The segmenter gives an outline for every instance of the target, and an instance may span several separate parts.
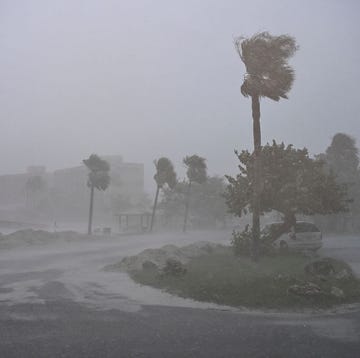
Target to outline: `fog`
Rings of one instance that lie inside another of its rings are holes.
[[[358,112],[360,72],[360,2],[353,0],[254,1],[234,0],[120,0],[0,0],[0,121],[1,125],[0,176],[0,357],[74,357],[78,358],[121,357],[252,357],[357,357],[360,350],[360,125]]]
[[[359,50],[360,31],[357,19],[358,1],[305,1],[299,2],[273,1],[155,1],[64,1],[57,3],[46,1],[2,1],[0,5],[0,115],[2,126],[1,174],[23,171],[29,165],[46,165],[50,170],[77,165],[91,153],[122,155],[126,161],[145,163],[145,189],[154,191],[152,160],[162,155],[171,158],[180,174],[184,174],[181,159],[188,154],[196,153],[207,158],[209,174],[232,174],[237,170],[233,149],[252,148],[251,102],[241,95],[239,90],[245,70],[233,46],[233,37],[242,34],[249,36],[256,32],[267,30],[274,34],[287,33],[295,37],[300,47],[292,62],[297,77],[288,99],[278,103],[265,99],[261,103],[263,143],[275,139],[310,149],[311,153],[323,152],[336,132],[346,132],[358,138],[360,131],[357,110],[357,84],[360,79]]]

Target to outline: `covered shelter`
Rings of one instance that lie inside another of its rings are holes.
[[[123,213],[119,213],[114,215],[118,218],[119,230],[121,232],[131,232],[135,233],[140,232],[146,232],[150,230],[151,216],[151,212],[125,212]]]

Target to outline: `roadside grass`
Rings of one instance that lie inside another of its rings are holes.
[[[166,275],[156,269],[146,269],[130,272],[130,276],[136,282],[158,288],[180,296],[197,300],[238,307],[280,309],[313,308],[327,308],[337,304],[360,302],[360,281],[354,277],[340,280],[333,277],[324,280],[308,276],[304,271],[304,266],[312,260],[305,256],[293,254],[262,257],[258,263],[254,263],[248,258],[234,256],[230,248],[192,259],[186,266],[187,271],[184,275],[178,276]],[[318,285],[326,292],[330,292],[331,287],[335,286],[343,290],[345,295],[341,298],[328,294],[315,297],[298,296],[288,292],[288,288],[292,285],[310,281]],[[335,260],[340,269],[345,263]]]

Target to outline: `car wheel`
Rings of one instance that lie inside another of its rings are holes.
[[[280,251],[281,253],[285,253],[288,252],[288,245],[285,241],[281,241],[279,247],[280,247]]]

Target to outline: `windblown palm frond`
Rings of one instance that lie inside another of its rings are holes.
[[[165,157],[161,157],[156,161],[155,159],[154,163],[156,168],[156,173],[154,176],[154,178],[158,186],[158,187],[162,188],[166,183],[171,189],[175,187],[177,180],[175,171],[172,163],[169,159]]]
[[[294,70],[288,65],[287,60],[294,55],[298,47],[294,38],[288,35],[272,36],[267,32],[263,32],[255,35],[250,38],[239,37],[234,40],[235,47],[246,68],[246,74],[241,88],[241,92],[245,97],[256,95],[263,97],[267,97],[273,100],[277,101],[281,98],[287,98],[287,93],[291,89],[294,79]]]
[[[207,177],[207,167],[205,162],[205,158],[200,157],[197,155],[194,155],[190,156],[186,156],[183,160],[183,162],[187,168],[187,175],[189,180],[192,181],[196,182],[201,184],[202,183],[206,181]]]
[[[89,170],[88,179],[87,185],[90,187],[94,187],[99,190],[106,190],[110,183],[110,174],[109,176],[110,167],[109,163],[95,154],[93,154],[87,159],[82,161]]]

